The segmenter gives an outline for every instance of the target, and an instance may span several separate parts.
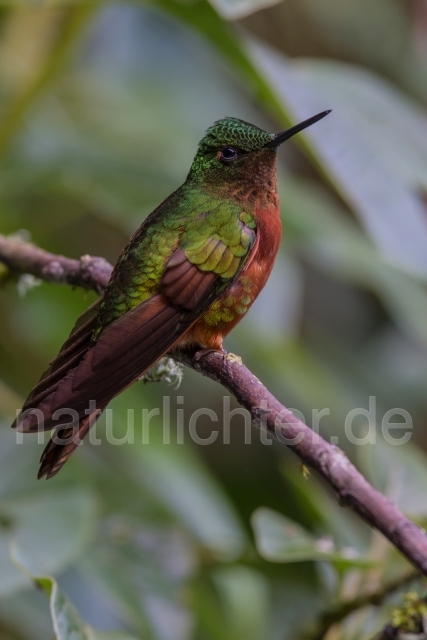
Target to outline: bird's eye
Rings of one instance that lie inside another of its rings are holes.
[[[229,146],[222,149],[221,154],[221,159],[225,161],[229,162],[236,159],[238,155],[236,149],[230,146]]]

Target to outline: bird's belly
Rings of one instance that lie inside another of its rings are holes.
[[[178,343],[179,346],[187,346],[193,344],[198,344],[210,349],[221,350],[223,339],[243,317],[249,309],[267,282],[277,255],[281,238],[281,225],[277,198],[264,210],[257,210],[258,228],[258,236],[255,250],[234,283],[216,299]]]

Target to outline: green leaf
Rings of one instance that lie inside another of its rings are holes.
[[[31,573],[35,575],[41,575],[58,572],[68,566],[82,554],[93,533],[96,520],[97,508],[95,498],[89,492],[77,489],[52,492],[30,498],[17,498],[12,501],[0,502],[0,535],[0,595],[10,594],[28,585],[28,581],[12,562],[8,551],[12,541],[18,550],[20,556]]]
[[[34,580],[38,586],[46,592],[50,599],[50,607],[54,630],[57,640],[90,640],[90,636],[86,628],[77,611],[59,588],[55,580],[51,578],[36,579]]]
[[[344,548],[338,551],[331,537],[316,538],[297,523],[274,511],[263,507],[256,510],[251,519],[258,551],[263,558],[272,562],[281,562],[285,563],[315,560],[322,560],[337,563],[342,567],[349,567],[353,566],[364,567],[373,566],[375,563],[365,558],[360,557],[354,548]]]
[[[79,614],[73,605],[59,588],[57,582],[51,577],[35,578],[34,581],[37,586],[46,593],[49,598],[51,614],[56,640],[136,640],[135,637],[125,633],[115,632],[111,633],[96,631],[84,623]]]

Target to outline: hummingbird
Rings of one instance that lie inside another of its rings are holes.
[[[237,118],[227,117],[214,123],[202,138],[185,182],[153,211],[136,231],[118,258],[104,295],[78,319],[69,337],[28,397],[19,415],[12,426],[25,433],[55,429],[42,455],[38,477],[51,478],[57,473],[83,439],[111,399],[137,380],[163,356],[177,349],[192,348],[199,358],[208,351],[223,351],[223,339],[245,315],[267,282],[277,255],[282,235],[277,187],[277,150],[282,143],[327,115],[329,109],[277,134],[270,133]]]

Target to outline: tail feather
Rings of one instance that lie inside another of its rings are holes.
[[[104,406],[94,410],[92,413],[80,420],[78,427],[72,425],[64,429],[57,430],[48,443],[44,450],[40,460],[40,468],[37,476],[39,480],[45,476],[49,479],[58,473],[62,467],[77,447],[82,443],[83,439],[98,419],[105,408]]]
[[[44,421],[41,426],[35,414],[24,414],[31,409],[46,407],[49,401],[49,395],[52,399],[56,391],[68,373],[79,364],[86,353],[91,343],[92,334],[97,320],[97,315],[101,300],[100,298],[84,312],[77,321],[70,335],[61,348],[57,356],[51,363],[27,398],[17,419],[13,422],[12,427],[23,433],[37,432],[42,427],[44,431],[52,428]],[[44,410],[44,416],[49,415]]]

